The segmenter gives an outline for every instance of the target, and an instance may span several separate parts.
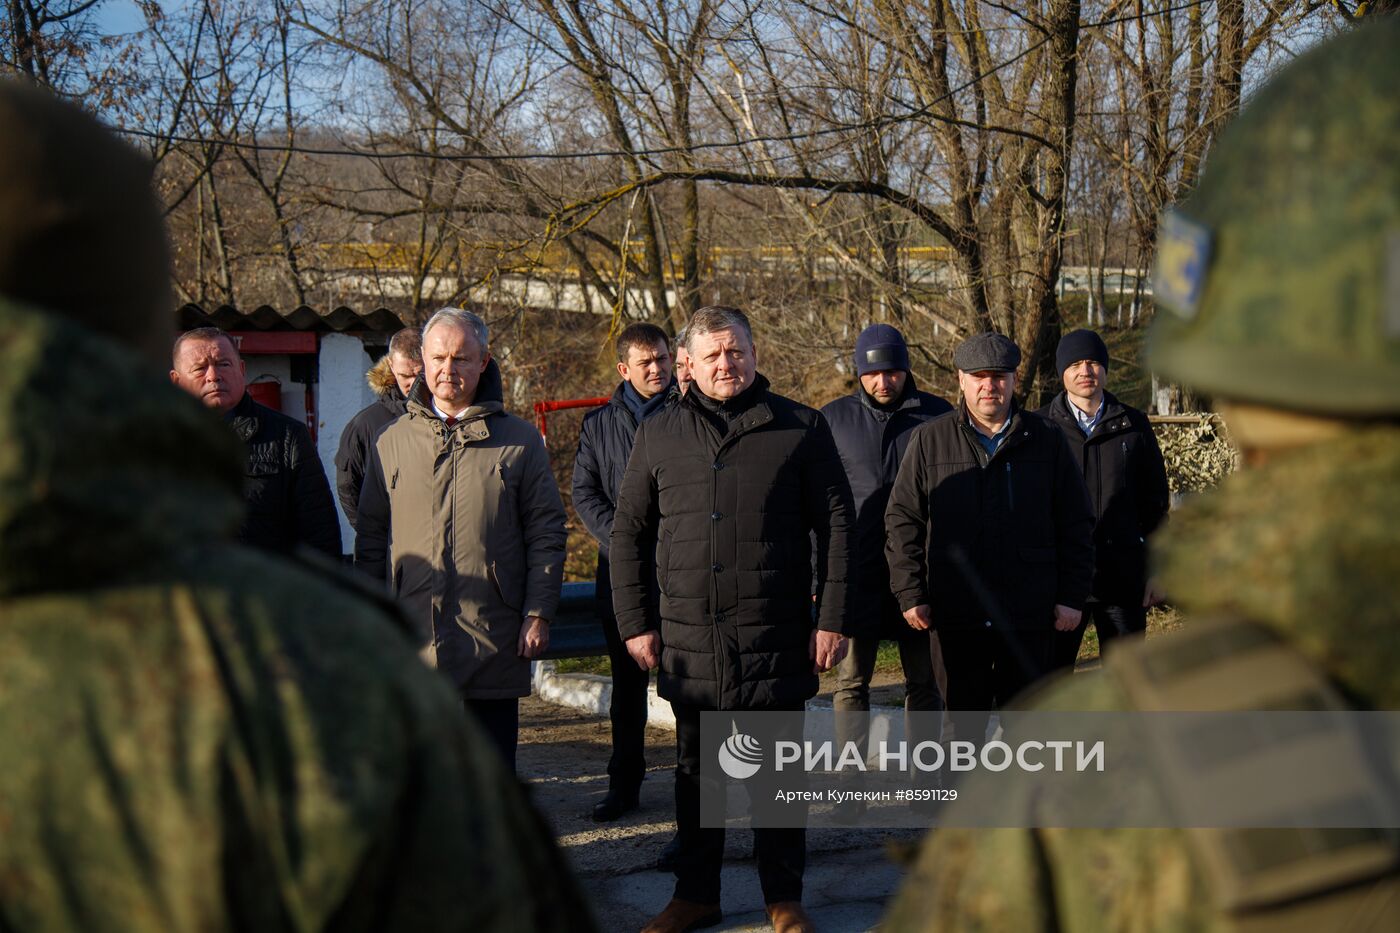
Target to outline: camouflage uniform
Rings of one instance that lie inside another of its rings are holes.
[[[1162,582],[1196,616],[1224,612],[1259,622],[1320,668],[1360,706],[1400,709],[1400,632],[1394,617],[1400,597],[1400,453],[1400,428],[1376,427],[1304,449],[1271,465],[1231,475],[1218,489],[1175,512],[1159,546]],[[931,835],[885,924],[888,930],[1226,930],[1239,928],[1239,919],[1222,910],[1187,832],[1172,830],[1048,829],[940,830]],[[1129,662],[1158,653],[1183,636],[1173,634],[1109,657],[1104,674],[1067,676],[1046,688],[1029,706],[1040,709],[1134,710]],[[1283,919],[1256,911],[1253,919],[1277,930]],[[1399,892],[1389,906],[1391,923],[1400,907]],[[1334,917],[1323,928],[1348,928]]]
[[[0,305],[0,680],[0,930],[532,930],[588,927],[587,910],[548,834],[479,732],[467,723],[449,685],[424,669],[393,616],[342,581],[230,544],[240,516],[241,457],[225,427],[122,349],[56,316]]]
[[[1293,437],[1273,445],[1266,462],[1231,477],[1176,512],[1154,547],[1160,581],[1190,619],[1184,630],[1109,655],[1102,675],[1068,676],[1046,687],[1027,704],[1040,710],[1143,710],[1147,673],[1199,646],[1196,660],[1162,679],[1214,678],[1215,692],[1193,698],[1191,709],[1329,708],[1290,704],[1280,685],[1298,675],[1336,706],[1400,710],[1400,484],[1400,291],[1387,295],[1382,282],[1400,283],[1400,104],[1384,80],[1400,57],[1400,22],[1363,29],[1300,60],[1263,92],[1223,139],[1186,210],[1210,232],[1204,238],[1167,228],[1158,261],[1169,266],[1156,291],[1161,310],[1154,328],[1154,366],[1222,399],[1266,406]],[[929,837],[882,930],[1235,930],[1400,929],[1400,850],[1393,833],[1378,831],[1043,829],[939,830]],[[1172,790],[1163,779],[1117,789],[1121,801],[1135,795],[1170,801]],[[1006,800],[1008,810],[1031,814],[1042,801]],[[1222,275],[1203,278],[1212,253]],[[1277,698],[1255,706],[1255,694],[1272,690]],[[1370,861],[1347,860],[1367,846]],[[1331,427],[1311,427],[1317,415]]]

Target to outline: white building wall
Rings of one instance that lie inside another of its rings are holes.
[[[318,364],[319,382],[313,388],[317,419],[317,449],[336,503],[341,525],[342,549],[347,553],[353,552],[354,533],[340,508],[335,492],[335,459],[343,429],[352,417],[375,400],[365,380],[365,374],[373,363],[358,336],[331,333],[320,336]],[[303,423],[306,418],[305,386],[291,380],[291,356],[250,354],[245,357],[248,381],[275,379],[281,387],[281,412]]]
[[[365,380],[365,374],[373,362],[366,353],[359,337],[343,334],[326,334],[321,337],[319,352],[319,383],[317,387],[318,451],[334,496],[335,488],[335,459],[343,429],[352,417],[375,400]],[[335,498],[341,524],[342,548],[347,553],[353,553],[354,533]],[[301,406],[299,417],[305,417],[304,403],[297,391],[297,404]],[[284,393],[284,409],[289,400]]]

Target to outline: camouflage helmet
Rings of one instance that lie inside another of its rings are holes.
[[[1400,97],[1393,82],[1400,57],[1400,20],[1385,16],[1302,56],[1266,85],[1220,139],[1192,196],[1163,219],[1153,286],[1159,308],[1150,341],[1150,361],[1156,372],[1221,398],[1331,416],[1374,417],[1400,415]]]

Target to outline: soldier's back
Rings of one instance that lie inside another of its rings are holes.
[[[0,304],[0,335],[8,365],[0,391],[0,427],[9,441],[0,462],[0,863],[0,927],[7,930],[570,929],[588,925],[587,910],[547,832],[446,685],[424,668],[388,609],[325,572],[225,543],[238,523],[240,461],[223,425],[118,348],[57,319]]]
[[[1178,828],[1099,828],[1092,825],[1105,813],[1187,813],[1198,792],[1169,769],[1112,768],[1079,784],[1082,794],[1065,798],[1062,784],[1046,795],[1031,778],[994,802],[1006,828],[945,828],[932,830],[881,928],[893,931],[1233,931],[1394,930],[1400,924],[1400,844],[1393,829],[1327,829],[1319,817],[1336,799],[1299,789],[1291,804],[1298,827],[1258,829],[1202,826]],[[1308,661],[1260,627],[1235,619],[1215,619],[1186,635],[1119,647],[1101,674],[1064,675],[1029,702],[1028,709],[1051,712],[1126,712],[1144,710],[1225,708],[1233,696],[1245,703],[1277,688],[1316,687],[1335,704],[1340,697]],[[1174,754],[1179,761],[1202,761],[1202,737],[1185,734]],[[961,791],[983,814],[991,812],[976,776]],[[1363,755],[1354,761],[1330,761],[1350,780],[1373,763]],[[1132,686],[1149,669],[1159,674],[1147,692]],[[1204,686],[1208,695],[1195,704],[1173,702]],[[1240,677],[1261,676],[1269,681],[1241,682]],[[1166,705],[1150,702],[1154,690]],[[1399,762],[1389,762],[1391,780]]]

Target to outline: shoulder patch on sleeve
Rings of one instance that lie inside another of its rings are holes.
[[[1210,230],[1175,211],[1169,211],[1164,216],[1158,234],[1157,258],[1152,279],[1154,298],[1158,304],[1169,308],[1186,320],[1194,318],[1204,286],[1213,250],[1213,238]]]

